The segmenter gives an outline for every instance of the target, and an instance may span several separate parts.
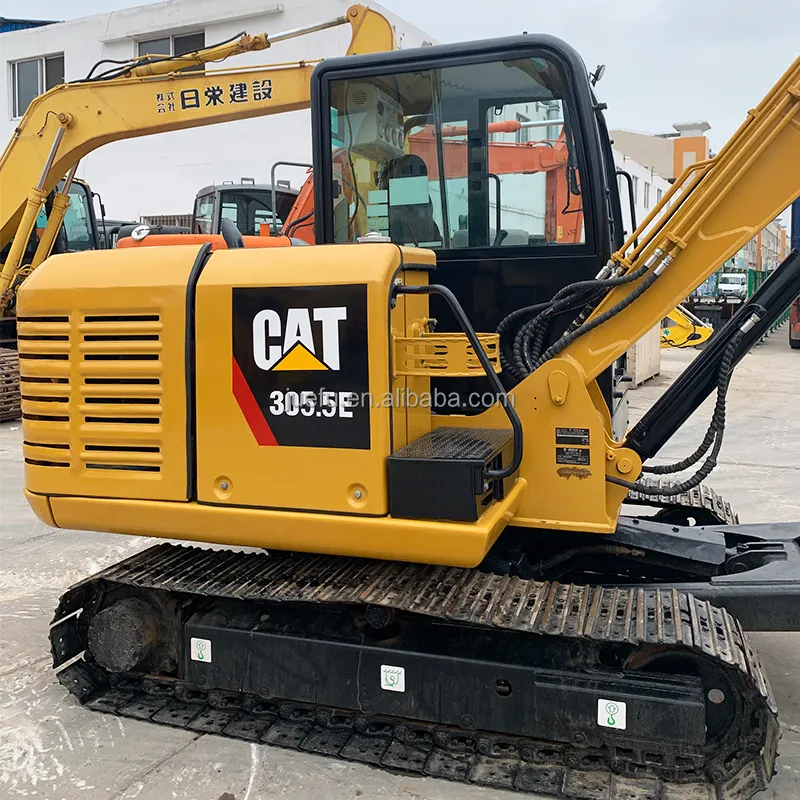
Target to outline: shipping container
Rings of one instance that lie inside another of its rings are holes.
[[[0,17],[0,34],[15,31],[38,27],[51,24],[56,21],[15,19]]]

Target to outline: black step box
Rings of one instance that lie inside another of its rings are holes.
[[[397,518],[444,520],[475,523],[492,501],[503,497],[506,489],[506,481],[495,480],[486,485],[484,478],[486,469],[497,469],[510,463],[513,455],[513,435],[511,429],[489,429],[444,427],[434,430],[388,457],[389,473],[390,514]]]

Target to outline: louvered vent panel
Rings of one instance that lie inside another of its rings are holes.
[[[86,469],[151,473],[160,473],[163,460],[162,446],[163,414],[161,318],[158,314],[130,314],[126,315],[86,315],[80,327],[81,382],[79,411],[84,434],[82,438],[84,443],[80,458]]]

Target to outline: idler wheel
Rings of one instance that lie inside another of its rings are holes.
[[[144,600],[132,596],[118,601],[98,613],[89,624],[88,639],[89,651],[99,665],[111,672],[125,672],[134,668],[153,652],[159,642],[159,631],[158,616],[154,609]]]

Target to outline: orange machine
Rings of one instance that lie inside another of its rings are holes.
[[[137,239],[132,236],[126,236],[118,240],[117,248],[121,249],[143,247],[179,245],[197,245],[210,243],[212,251],[230,248],[222,234],[176,233],[178,234],[160,234]],[[290,238],[286,236],[267,237],[259,236],[241,236],[242,246],[248,248],[257,248],[290,246],[292,242]]]
[[[564,129],[557,140],[543,140],[536,142],[492,142],[489,146],[489,172],[495,175],[546,173],[547,204],[545,237],[548,242],[570,243],[580,241],[583,222],[583,214],[579,189],[570,185],[570,169]],[[313,175],[309,174],[283,226],[286,235],[314,244],[314,223]],[[444,125],[442,131],[446,171],[449,178],[467,177],[467,141],[453,138],[467,135],[466,126]],[[438,179],[438,167],[435,132],[431,127],[427,127],[407,137],[409,153],[420,156],[427,166],[429,179]],[[488,123],[489,133],[515,133],[525,127],[525,123],[511,120]],[[348,168],[346,151],[342,149],[340,158],[335,158],[345,172]],[[265,228],[260,235],[265,238],[270,236],[269,228]],[[348,195],[352,192],[346,184],[343,191]]]

